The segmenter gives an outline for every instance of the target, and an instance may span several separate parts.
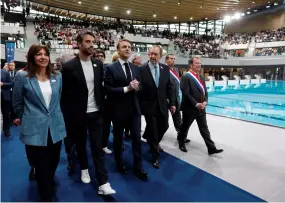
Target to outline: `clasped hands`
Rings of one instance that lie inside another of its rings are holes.
[[[133,90],[138,91],[139,89],[139,82],[135,79],[131,81],[128,87],[129,91]]]
[[[196,107],[197,108],[200,110],[202,110],[206,108],[207,104],[207,102],[202,102],[204,103],[198,103]]]

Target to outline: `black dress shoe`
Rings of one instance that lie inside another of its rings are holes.
[[[188,150],[186,148],[184,142],[183,144],[179,144],[179,149],[184,152],[188,152]]]
[[[221,149],[212,149],[214,150],[209,150],[208,153],[210,155],[221,153],[225,150]]]
[[[190,143],[192,141],[189,139],[185,139],[184,143],[187,144],[185,143]],[[177,139],[179,143],[178,136],[177,138]]]
[[[142,169],[134,169],[134,174],[140,179],[144,181],[148,179],[148,174]]]
[[[36,179],[36,174],[35,169],[36,168],[32,167],[29,174],[29,180],[32,181]]]
[[[118,171],[123,174],[128,174],[128,172],[127,168],[123,165],[118,165],[120,166],[117,166]]]
[[[160,163],[159,160],[153,160],[152,162],[152,166],[157,169],[161,168],[160,167]]]

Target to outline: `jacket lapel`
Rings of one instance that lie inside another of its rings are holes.
[[[44,100],[39,84],[36,78],[37,77],[33,77],[30,79],[30,83],[37,96],[44,107],[48,112],[48,109]]]
[[[115,60],[115,64],[117,68],[117,69],[124,78],[126,78],[126,76],[119,61],[118,59],[116,62]]]
[[[52,91],[51,99],[49,107],[49,109],[51,108],[56,96],[56,90],[57,92],[56,86],[57,82],[56,78],[54,74],[51,74],[50,82]]]
[[[147,62],[146,67],[147,65],[147,71],[146,71],[148,75],[147,79],[148,78],[151,78],[152,83],[155,88],[156,86],[155,81],[152,74],[149,66]]]
[[[76,59],[77,59],[75,63],[76,63],[74,67],[76,67],[75,72],[76,72],[75,76],[78,77],[83,86],[87,89],[87,85],[85,77],[81,63],[79,58],[77,55]]]
[[[159,88],[160,84],[164,84],[162,82],[163,76],[162,78],[163,70],[163,66],[161,66],[160,62],[159,65],[159,83],[158,88]]]

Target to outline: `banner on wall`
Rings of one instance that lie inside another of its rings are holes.
[[[5,50],[5,54],[6,52],[5,57],[6,61],[9,62],[14,60],[15,52],[15,45],[16,45],[14,41],[6,41]]]

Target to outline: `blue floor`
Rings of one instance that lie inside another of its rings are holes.
[[[80,180],[80,173],[79,168],[74,176],[68,176],[66,168],[66,155],[63,146],[59,165],[56,174],[56,180],[58,187],[55,197],[55,201],[70,202],[82,202],[87,201],[91,202],[106,201],[115,201],[122,202],[126,201],[139,202],[146,202],[150,201],[155,202],[188,202],[192,201],[201,202],[262,202],[265,201],[236,187],[191,165],[172,156],[166,153],[162,153],[161,160],[161,168],[158,170],[153,168],[148,162],[150,158],[147,145],[143,143],[144,168],[149,174],[149,182],[143,182],[138,179],[131,173],[127,175],[122,175],[116,172],[114,160],[112,156],[106,156],[106,164],[109,174],[109,178],[112,186],[118,193],[110,197],[101,197],[96,194],[96,182],[94,181],[90,184],[83,184]],[[8,202],[38,201],[36,182],[30,182],[28,179],[29,168],[25,153],[24,146],[18,139],[19,132],[18,128],[12,127],[12,138],[5,139],[2,135],[1,146],[2,159],[1,166],[1,201]],[[131,146],[129,142],[126,142],[126,149],[124,153],[124,159],[127,167],[131,170],[132,163]],[[94,180],[95,174],[93,164],[90,157],[89,161],[90,169],[90,177]]]

